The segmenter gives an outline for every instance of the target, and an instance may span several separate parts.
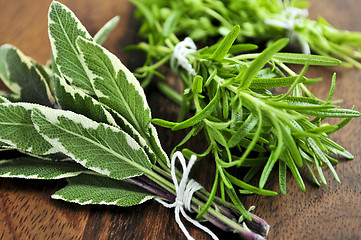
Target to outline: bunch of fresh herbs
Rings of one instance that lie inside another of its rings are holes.
[[[235,41],[239,43],[252,42],[258,44],[270,43],[285,37],[290,38],[292,44],[305,52],[311,51],[326,56],[333,56],[343,60],[343,66],[355,66],[361,69],[361,65],[358,61],[361,57],[361,33],[335,29],[324,19],[320,17],[317,21],[308,18],[308,1],[300,0],[256,0],[252,1],[246,0],[183,0],[175,1],[153,0],[130,0],[138,7],[137,16],[144,20],[140,30],[141,35],[147,37],[149,42],[155,43],[161,38],[168,37],[172,32],[181,37],[189,37],[201,44],[209,45],[223,37],[236,25],[240,25],[241,30]],[[158,34],[160,26],[163,34]]]
[[[319,99],[310,92],[306,85],[317,82],[317,80],[304,77],[309,65],[333,66],[341,64],[339,60],[324,56],[278,52],[288,44],[288,39],[277,40],[260,53],[239,54],[240,52],[254,50],[257,46],[250,44],[235,44],[242,31],[238,25],[232,28],[226,36],[216,44],[204,47],[185,55],[190,66],[171,64],[180,60],[174,56],[175,48],[181,43],[176,34],[176,27],[168,21],[161,23],[151,16],[157,16],[153,8],[147,8],[135,1],[144,16],[141,33],[147,29],[152,30],[148,36],[148,42],[142,42],[133,48],[145,51],[148,57],[143,67],[138,69],[139,76],[145,78],[144,86],[156,75],[165,78],[161,71],[161,66],[168,65],[178,74],[183,84],[183,95],[179,94],[162,82],[158,83],[160,90],[182,106],[177,123],[155,118],[153,123],[175,130],[188,128],[189,132],[173,151],[181,149],[191,138],[200,133],[204,134],[209,146],[204,152],[196,154],[192,149],[182,148],[183,153],[188,156],[195,154],[200,158],[211,155],[216,163],[216,175],[212,192],[219,189],[224,200],[227,194],[234,203],[238,201],[231,190],[236,186],[243,186],[241,180],[248,182],[260,172],[259,187],[263,189],[274,166],[279,164],[279,182],[281,193],[286,195],[286,176],[288,168],[303,192],[306,188],[298,169],[305,167],[309,170],[316,184],[320,186],[318,178],[324,184],[328,183],[323,174],[322,166],[327,166],[332,172],[336,180],[340,181],[332,165],[339,162],[332,156],[339,155],[352,160],[352,155],[341,146],[329,139],[328,135],[342,128],[353,118],[361,115],[353,109],[340,109],[332,99],[335,88],[336,75],[333,76],[329,94],[326,100]],[[304,66],[300,74],[295,73],[285,64],[300,64]],[[242,179],[237,173],[240,167],[247,168],[247,173]],[[326,122],[328,118],[344,119],[333,125]],[[315,165],[319,178],[315,174],[312,165]],[[188,113],[192,116],[184,120]],[[243,193],[255,193],[247,191],[239,191]]]
[[[53,194],[53,198],[81,204],[99,204],[125,206],[137,205],[151,199],[162,199],[172,203],[181,201],[178,190],[187,183],[187,179],[174,167],[162,149],[156,130],[152,123],[151,112],[143,90],[134,75],[122,64],[118,58],[100,45],[117,22],[117,18],[110,21],[93,38],[73,13],[65,6],[53,0],[49,10],[49,35],[52,53],[52,61],[48,66],[42,66],[11,45],[3,45],[0,49],[0,77],[11,92],[1,92],[0,101],[0,145],[2,151],[19,151],[18,157],[0,160],[0,176],[11,178],[40,179],[55,179],[66,178],[68,182],[67,186]],[[214,196],[214,188],[210,194],[202,188],[194,193],[190,201],[190,209],[196,213],[199,220],[204,219],[211,222],[223,230],[236,232],[246,239],[265,239],[269,227],[263,220],[248,212],[238,200],[232,204]],[[265,195],[275,195],[276,193],[251,186],[241,181],[237,180],[242,190]],[[236,196],[236,189],[227,187],[230,196]],[[183,211],[183,203],[176,207],[176,211]],[[218,89],[216,94],[217,106],[220,94]],[[178,187],[174,179],[181,182]]]

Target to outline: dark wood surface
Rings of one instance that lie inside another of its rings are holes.
[[[65,181],[27,181],[19,179],[0,179],[0,239],[121,239],[185,239],[174,220],[173,210],[166,209],[153,201],[139,206],[127,208],[95,206],[81,206],[50,199],[51,194],[66,184]],[[329,185],[318,188],[308,181],[306,185],[307,190],[305,194],[298,188],[293,180],[289,179],[287,196],[270,197],[250,196],[243,199],[247,208],[252,205],[257,206],[255,213],[265,219],[271,226],[269,239],[361,239],[361,157],[360,142],[361,138],[360,119],[356,119],[339,132],[333,134],[331,138],[345,147],[356,156],[353,161],[342,161],[335,167],[343,183],[339,184],[333,179],[330,171],[324,171]],[[11,1],[1,0],[0,5],[0,44],[9,43],[16,46],[26,54],[43,64],[50,58],[50,46],[47,33],[47,13],[50,0],[39,0],[33,1],[21,0]],[[122,48],[137,41],[136,31],[139,25],[133,18],[134,7],[125,0],[83,0],[71,1],[62,1],[72,9],[87,28],[92,35],[108,20],[117,14],[122,17],[119,25],[105,44],[108,49],[113,52],[131,69],[141,64],[143,55],[126,52]],[[327,96],[332,72],[338,72],[337,85],[335,99],[345,99],[341,106],[350,108],[354,103],[360,112],[361,90],[361,69],[329,68],[313,68],[309,71],[308,76],[323,77],[324,81],[311,88],[316,96],[323,98]],[[312,0],[310,14],[313,19],[321,15],[338,28],[361,31],[360,21],[361,0],[321,0]],[[159,94],[152,94],[149,99],[154,115],[173,119],[178,109]],[[168,131],[160,129],[160,138],[167,152],[178,142],[181,133],[172,134]],[[196,166],[194,172],[201,183],[206,183],[210,170]],[[186,225],[195,239],[211,239],[210,237],[187,223]],[[222,234],[216,230],[222,239],[237,239],[235,235]],[[278,186],[276,179],[275,183],[268,183],[267,188],[277,190]]]

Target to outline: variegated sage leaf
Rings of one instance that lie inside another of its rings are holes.
[[[55,93],[57,101],[62,110],[69,110],[76,113],[83,115],[95,121],[109,124],[113,126],[119,127],[137,141],[146,152],[150,159],[155,162],[156,157],[154,153],[148,145],[146,141],[140,134],[124,117],[110,109],[105,106],[92,97],[88,95],[82,91],[69,85],[65,80],[65,79],[55,74]]]
[[[37,132],[33,125],[31,118],[31,109],[42,106],[28,103],[0,103],[0,141],[6,144],[10,148],[15,148],[22,151],[29,152],[36,155],[42,155],[54,153],[52,146]]]
[[[108,36],[117,25],[120,19],[119,16],[115,16],[117,17],[114,17],[105,24],[94,36],[94,41],[100,45],[104,43]]]
[[[44,160],[32,157],[25,156],[23,157],[19,157],[14,159],[0,160],[0,177],[14,178],[37,179],[58,179],[72,177],[76,176],[84,172],[88,172],[90,171],[73,161],[54,161]]]
[[[77,41],[77,44],[83,58],[86,66],[91,74],[91,78],[96,96],[98,97],[99,101],[103,103],[119,113],[124,117],[140,132],[147,132],[148,130],[151,119],[150,109],[146,100],[145,94],[138,81],[134,76],[120,61],[117,57],[101,46],[93,42],[80,37]]]
[[[2,96],[0,96],[0,103],[9,103],[10,101],[6,98]]]
[[[81,114],[97,122],[101,122],[109,124],[115,126],[117,125],[114,119],[110,113],[96,100],[92,97],[80,90],[69,85],[63,77],[56,74],[54,76],[55,95],[57,100],[58,105],[64,110],[69,110],[79,114]]]
[[[71,10],[64,5],[56,1],[53,1],[50,6],[48,17],[48,25],[49,37],[51,45],[53,59],[55,62],[60,72],[65,76],[68,81],[78,87],[83,89],[87,92],[93,94],[92,86],[82,61],[75,43],[78,36],[81,36],[87,39],[92,39],[91,35],[87,31],[86,29]]]
[[[41,73],[38,68],[38,67],[33,64],[33,60],[31,60],[21,52],[21,51],[10,45],[4,45],[0,47],[0,77],[3,81],[6,86],[11,90],[16,97],[17,101],[35,103],[47,106],[51,106],[54,104],[55,100],[51,93],[50,89],[46,80]]]
[[[67,111],[48,108],[33,109],[32,116],[32,120],[39,133],[58,151],[70,157],[74,160],[87,168],[106,176],[116,179],[123,179],[135,176],[141,175],[146,172],[150,172],[152,165],[147,155],[138,143],[127,133],[119,129],[106,124],[96,122],[82,115]]]
[[[79,37],[77,43],[79,50],[90,75],[95,93],[99,101],[117,113],[134,127],[147,142],[154,152],[165,162],[169,161],[161,146],[155,129],[151,123],[151,113],[143,90],[140,85],[139,81],[135,77],[121,62],[117,57],[101,46],[91,41]]]
[[[111,205],[124,206],[131,206],[140,204],[153,198],[153,195],[141,188],[125,181],[121,181],[99,176],[95,176],[83,174],[82,175],[68,179],[68,185],[51,196],[54,199],[60,199],[65,201],[77,203],[82,205],[89,204]]]

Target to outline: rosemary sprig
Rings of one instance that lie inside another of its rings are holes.
[[[336,57],[344,61],[343,66],[355,66],[361,69],[361,65],[358,61],[361,57],[360,51],[361,33],[335,29],[324,19],[320,17],[317,21],[309,19],[307,9],[309,1],[293,0],[284,1],[274,0],[257,0],[253,1],[243,0],[216,0],[194,1],[183,0],[177,1],[147,0],[131,0],[138,8],[137,16],[142,17],[144,21],[139,33],[146,37],[151,33],[154,43],[168,37],[172,32],[178,36],[188,36],[199,43],[208,45],[224,36],[236,25],[240,25],[242,30],[237,37],[237,43],[252,42],[262,44],[272,42],[284,37],[290,38],[292,44],[306,52],[308,48],[317,54]],[[156,34],[160,25],[163,29],[162,34]]]
[[[305,185],[299,170],[303,165],[307,166],[318,185],[318,181],[310,165],[314,164],[322,183],[327,184],[321,167],[326,166],[333,172],[336,181],[340,181],[332,165],[337,163],[330,153],[353,159],[352,155],[343,148],[328,138],[328,134],[338,130],[354,117],[359,117],[360,113],[354,110],[341,109],[331,102],[335,86],[335,75],[327,101],[316,98],[305,85],[314,81],[304,76],[309,65],[320,65],[329,66],[341,64],[339,60],[324,56],[284,53],[278,52],[288,44],[287,39],[281,39],[273,43],[261,53],[251,54],[238,54],[239,51],[254,49],[255,45],[234,44],[241,31],[239,26],[234,26],[222,40],[213,45],[204,47],[186,56],[196,74],[183,67],[173,68],[178,74],[183,84],[182,101],[175,91],[160,82],[160,90],[180,104],[181,108],[179,122],[171,122],[160,119],[153,119],[153,123],[174,130],[189,128],[189,132],[174,150],[180,149],[195,135],[203,132],[208,142],[208,147],[205,152],[197,154],[190,149],[181,149],[185,155],[195,154],[199,157],[212,156],[216,163],[216,175],[220,180],[220,185],[216,180],[212,187],[218,188],[223,199],[227,194],[235,204],[239,204],[239,200],[234,191],[238,187],[242,187],[260,171],[259,187],[263,189],[274,166],[278,161],[280,166],[279,177],[281,194],[286,194],[286,169],[290,170],[300,188],[305,192]],[[156,71],[174,56],[174,47],[181,42],[176,36],[178,28],[173,26],[173,32],[169,31],[167,23],[158,20],[158,16],[151,7],[146,10],[147,3],[134,1],[138,7],[138,13],[146,15],[140,33],[147,33],[148,43],[142,42],[135,48],[145,51],[148,57],[144,66],[138,69],[139,76],[145,76],[149,79],[157,72],[158,77],[163,75]],[[250,168],[244,178],[240,179],[230,173],[241,167]],[[300,64],[305,66],[299,75],[287,67],[287,63]],[[345,118],[339,124],[333,125],[324,122],[328,118]],[[284,94],[273,94],[270,88],[289,87]],[[256,193],[251,188],[239,193]],[[191,117],[185,120],[186,113],[192,113]],[[164,32],[170,33],[165,37]]]

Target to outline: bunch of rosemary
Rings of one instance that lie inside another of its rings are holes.
[[[67,186],[53,194],[53,198],[81,204],[99,204],[125,206],[137,205],[153,198],[169,207],[175,207],[176,217],[178,223],[188,238],[192,239],[178,218],[180,213],[189,221],[212,235],[213,239],[218,239],[215,235],[187,216],[185,209],[197,213],[198,220],[207,220],[223,230],[232,231],[247,239],[265,239],[269,226],[261,219],[247,211],[241,203],[232,204],[215,197],[213,192],[209,193],[193,180],[188,180],[188,175],[196,157],[192,157],[188,166],[180,153],[175,153],[170,161],[162,149],[155,129],[151,121],[151,113],[142,88],[137,80],[118,58],[100,45],[118,19],[113,19],[92,37],[70,9],[54,0],[49,8],[49,34],[51,45],[52,60],[50,65],[42,66],[11,45],[0,46],[0,77],[11,92],[1,92],[0,101],[0,145],[2,151],[19,151],[18,157],[0,160],[0,176],[10,178],[41,179],[55,179],[66,178],[68,182]],[[266,195],[275,195],[275,192],[264,190],[242,183],[243,190]],[[180,158],[183,172],[176,169],[174,161]],[[164,201],[174,203],[169,206]],[[228,189],[235,195],[234,190]]]
[[[148,33],[148,42],[143,42],[131,48],[145,51],[148,57],[144,66],[138,69],[139,77],[145,77],[144,86],[155,76],[165,77],[159,71],[161,66],[168,65],[178,74],[183,84],[183,95],[179,94],[165,84],[159,83],[160,90],[182,106],[177,123],[155,118],[152,122],[175,131],[188,128],[189,132],[183,140],[175,147],[174,151],[179,149],[194,136],[200,133],[204,134],[209,146],[203,153],[194,153],[191,149],[181,149],[186,156],[196,154],[199,158],[211,155],[216,164],[216,173],[210,201],[218,188],[223,200],[228,196],[236,205],[239,201],[234,190],[252,179],[260,172],[259,187],[263,188],[274,165],[279,164],[279,182],[281,194],[286,194],[286,176],[288,167],[301,189],[305,192],[305,186],[299,171],[300,167],[307,167],[317,185],[320,179],[323,184],[327,183],[321,167],[327,166],[332,172],[336,180],[340,181],[332,165],[339,162],[332,156],[339,155],[352,160],[352,155],[342,147],[328,138],[329,134],[343,128],[352,118],[359,117],[360,113],[352,109],[343,109],[336,106],[332,99],[335,88],[336,75],[333,76],[329,95],[326,100],[317,99],[305,86],[318,80],[304,77],[309,65],[322,65],[326,66],[339,65],[340,61],[331,57],[278,52],[288,44],[288,39],[277,40],[260,53],[238,54],[244,51],[254,50],[257,46],[250,44],[235,44],[242,31],[238,24],[231,29],[224,39],[213,45],[204,47],[198,50],[189,38],[181,42],[176,35],[178,27],[171,21],[159,22],[153,9],[134,0],[138,7],[138,14],[142,13],[144,22],[141,29],[141,34]],[[285,64],[300,64],[305,65],[300,74],[295,73]],[[247,174],[241,179],[230,172],[237,172],[240,167],[248,168]],[[327,123],[328,118],[344,119],[335,125]],[[311,165],[315,165],[319,178],[315,174]],[[257,192],[240,190],[239,193],[255,193]],[[274,93],[282,91],[282,95]],[[191,117],[184,119],[190,113]],[[177,49],[181,46],[182,50]]]
[[[185,0],[174,1],[154,0],[131,0],[138,8],[137,16],[145,20],[140,31],[143,36],[148,37],[149,42],[156,42],[158,37],[167,37],[170,33],[174,33],[178,36],[188,36],[199,43],[208,45],[224,36],[236,25],[240,25],[241,31],[236,40],[238,43],[253,42],[259,44],[269,43],[284,37],[290,38],[292,43],[306,53],[314,52],[321,55],[338,57],[344,61],[343,66],[355,66],[361,69],[361,65],[358,61],[361,57],[361,33],[335,29],[324,19],[320,17],[317,21],[308,18],[308,1],[300,0],[256,0],[252,1],[244,0],[199,0],[195,1]],[[158,35],[160,25],[163,31]]]

